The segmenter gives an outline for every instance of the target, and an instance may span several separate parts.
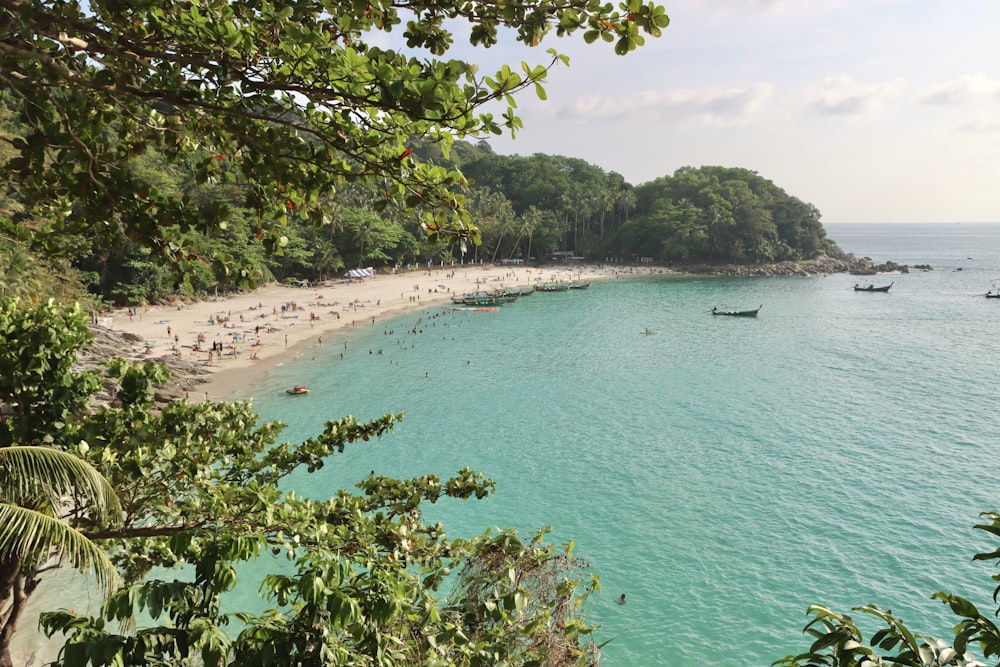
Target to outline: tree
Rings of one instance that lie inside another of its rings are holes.
[[[515,215],[511,202],[501,193],[486,187],[478,187],[471,192],[467,202],[467,206],[474,222],[481,231],[481,238],[487,247],[491,246],[498,247],[503,234],[503,230],[509,228]],[[478,245],[476,245],[473,261],[478,261]],[[462,248],[463,256],[467,248]]]
[[[256,232],[273,252],[283,244],[282,226],[295,217],[321,225],[336,191],[357,181],[377,185],[382,206],[393,200],[422,210],[430,237],[478,239],[462,209],[462,173],[414,159],[411,136],[436,141],[445,158],[455,138],[516,131],[521,125],[512,95],[532,87],[541,97],[549,69],[567,58],[549,50],[547,65],[523,64],[519,72],[505,65],[492,75],[481,75],[474,64],[441,58],[455,45],[450,22],[466,24],[472,46],[490,47],[506,36],[533,47],[554,31],[559,37],[581,32],[586,42],[613,42],[615,53],[624,54],[644,43],[644,35],[658,36],[669,20],[661,6],[629,0],[619,8],[589,0],[540,0],[515,6],[453,0],[431,3],[418,2],[305,0],[276,4],[206,0],[202,2],[122,3],[112,0],[28,3],[0,1],[0,73],[5,97],[26,129],[23,136],[2,136],[14,150],[0,171],[44,224],[39,230],[19,224],[20,216],[5,227],[11,237],[52,254],[65,234],[88,233],[119,244],[121,234],[155,247],[162,258],[180,267],[199,258],[197,249],[183,239],[186,231],[209,233],[227,220],[232,211],[223,201],[198,205],[192,198],[172,196],[135,166],[151,150],[171,164],[191,162],[198,182],[226,182],[239,186],[246,207],[255,213]],[[374,44],[399,31],[406,48],[390,51]],[[222,270],[234,268],[219,253],[210,256]],[[499,119],[484,108],[498,102],[504,107]]]
[[[527,246],[523,254],[524,261],[529,261],[531,254],[531,245],[533,236],[540,228],[544,217],[542,211],[534,207],[531,207],[521,216],[518,231],[518,241],[527,236]]]

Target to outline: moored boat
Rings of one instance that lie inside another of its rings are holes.
[[[491,306],[500,305],[513,302],[518,298],[519,294],[503,291],[498,291],[494,292],[466,295],[463,299],[462,304],[469,306]]]
[[[301,385],[297,385],[294,387],[286,390],[286,394],[287,393],[291,395],[299,395],[308,394],[310,390],[306,387]]]
[[[544,292],[548,292],[567,291],[570,287],[569,283],[558,282],[560,283],[544,283],[537,286],[535,291]]]
[[[727,311],[723,310],[719,310],[715,307],[710,311],[714,315],[720,315],[742,317],[756,317],[763,305],[757,307],[757,309],[749,310],[731,310]]]
[[[887,285],[877,287],[871,284],[866,285],[862,285],[854,284],[854,291],[873,292],[888,292],[892,286],[894,282],[891,282]]]

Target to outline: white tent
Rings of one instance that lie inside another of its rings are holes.
[[[349,270],[346,274],[346,278],[355,278],[374,277],[374,269],[371,267],[363,269],[355,269]]]

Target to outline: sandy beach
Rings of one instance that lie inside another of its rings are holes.
[[[341,279],[302,288],[273,283],[251,292],[197,302],[121,309],[99,322],[112,330],[138,335],[146,342],[140,357],[150,360],[177,357],[197,364],[208,372],[208,382],[189,390],[190,401],[224,399],[256,377],[324,342],[334,335],[369,326],[404,311],[450,303],[453,296],[479,291],[527,286],[547,282],[570,280],[590,280],[613,276],[612,272],[593,265],[535,268],[486,265],[450,267],[393,274],[389,273],[352,281]]]

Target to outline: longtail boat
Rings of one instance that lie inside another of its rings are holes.
[[[724,310],[720,310],[715,307],[711,311],[713,315],[720,315],[742,317],[756,317],[763,305],[757,307],[757,309],[749,310],[732,310],[728,311]]]
[[[888,292],[892,286],[894,282],[891,282],[887,285],[877,287],[873,285],[869,284],[864,286],[856,284],[854,286],[854,291],[867,292]]]

